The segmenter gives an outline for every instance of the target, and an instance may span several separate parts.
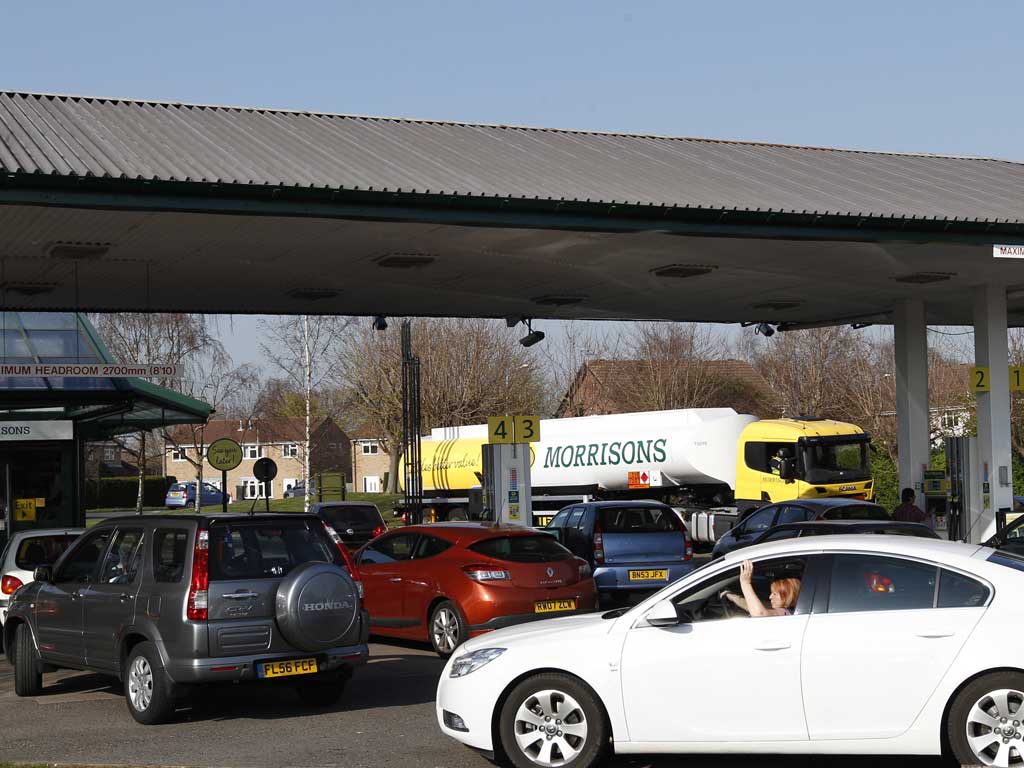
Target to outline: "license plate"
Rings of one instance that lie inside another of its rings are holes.
[[[179,498],[183,495],[182,494],[181,492],[173,492],[170,494],[172,498]]]
[[[262,663],[258,665],[258,673],[260,678],[267,678],[318,673],[318,664],[315,658],[303,659]]]
[[[630,570],[628,574],[630,581],[652,581],[657,580],[668,581],[668,569],[638,569],[636,570]]]
[[[571,610],[575,610],[577,606],[575,599],[565,599],[561,600],[537,601],[534,606],[535,613],[544,613],[557,612]]]

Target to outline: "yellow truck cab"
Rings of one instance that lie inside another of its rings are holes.
[[[856,425],[827,419],[802,418],[754,421],[745,427],[739,439],[736,469],[735,500],[740,513],[765,503],[805,498],[848,497],[872,500],[874,494],[868,455],[870,436]]]

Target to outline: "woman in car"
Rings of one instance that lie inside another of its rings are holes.
[[[752,562],[748,560],[741,563],[740,574],[740,585],[743,593],[742,597],[728,590],[723,591],[722,596],[738,607],[748,612],[751,617],[782,616],[791,615],[798,599],[801,585],[800,580],[795,578],[778,579],[772,582],[770,597],[770,607],[766,607],[756,593],[752,584],[752,579],[754,567]]]

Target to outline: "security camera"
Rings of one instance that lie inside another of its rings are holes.
[[[378,315],[373,318],[372,325],[373,329],[379,331],[383,331],[387,329],[387,324],[385,315]]]
[[[770,324],[766,322],[760,322],[755,327],[755,334],[759,334],[764,336],[767,338],[772,336],[777,330]]]
[[[526,336],[519,340],[519,342],[522,346],[527,347],[533,346],[541,341],[545,338],[545,334],[540,331],[531,331]]]

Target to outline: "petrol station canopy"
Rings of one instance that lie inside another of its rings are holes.
[[[910,298],[924,301],[928,323],[971,324],[970,288],[983,283],[1007,286],[1009,325],[1024,325],[1024,259],[994,258],[993,244],[1024,244],[1024,164],[995,159],[858,151],[696,139],[7,92],[0,94],[0,300],[6,309],[459,316],[773,322],[795,327],[828,322],[889,322],[893,306]]]

